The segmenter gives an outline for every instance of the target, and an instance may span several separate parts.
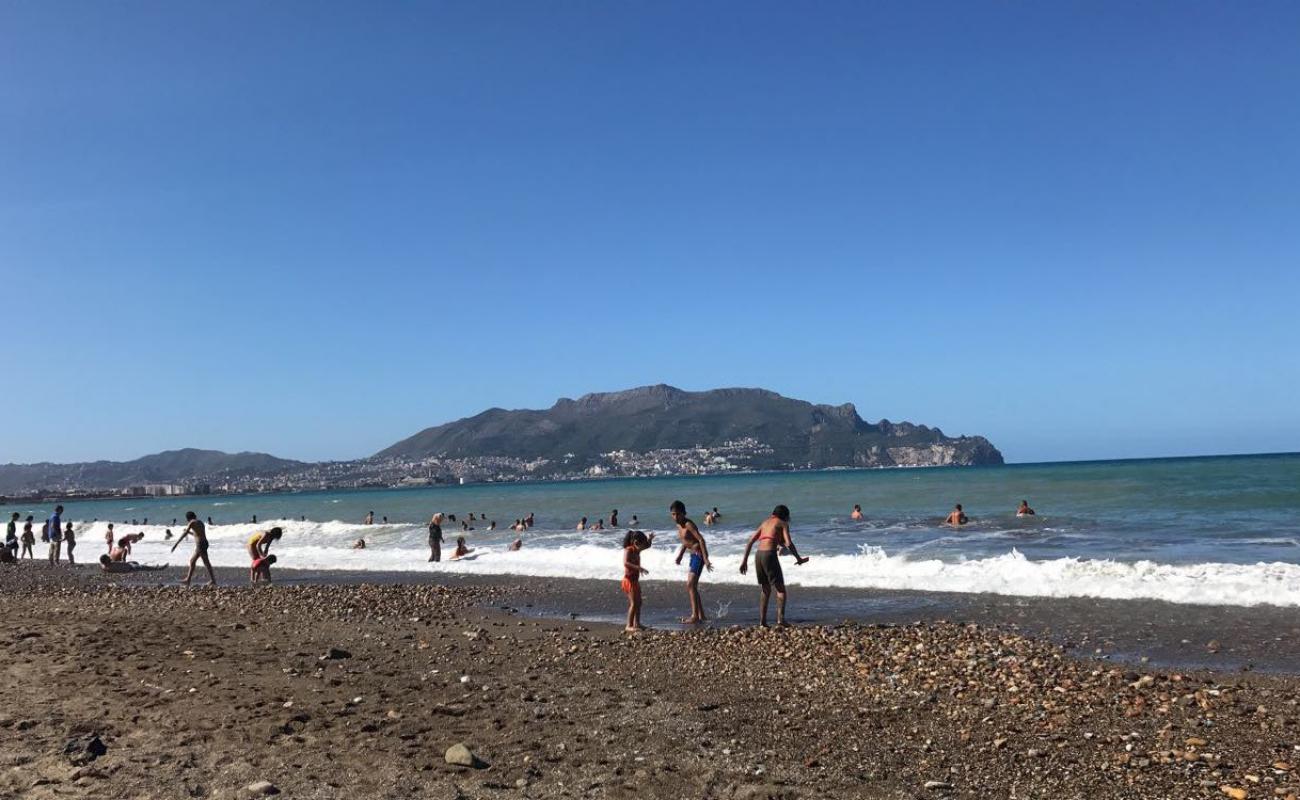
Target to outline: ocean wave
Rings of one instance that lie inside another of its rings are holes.
[[[1031,560],[1017,550],[984,558],[957,560],[911,557],[906,552],[890,554],[881,546],[862,545],[858,553],[822,555],[813,546],[804,552],[813,559],[802,567],[784,559],[787,582],[793,586],[979,593],[1034,597],[1081,597],[1159,600],[1183,604],[1300,606],[1300,565],[1279,562],[1248,564],[1213,563],[1169,564],[1149,560],[1127,561],[1074,557]],[[621,532],[529,531],[522,550],[510,553],[504,547],[516,535],[508,530],[470,532],[466,540],[477,550],[474,559],[427,564],[426,528],[422,525],[268,520],[262,523],[210,526],[211,560],[217,566],[247,566],[246,540],[254,532],[277,524],[285,530],[284,539],[273,546],[282,566],[312,570],[395,571],[438,571],[447,573],[617,580],[621,575]],[[739,530],[710,533],[711,554],[717,569],[705,577],[705,582],[752,585],[754,576],[739,574],[739,557],[749,532]],[[116,535],[144,531],[146,539],[132,549],[138,561],[177,564],[189,557],[189,543],[173,554],[162,526],[117,525]],[[685,568],[672,563],[677,543],[671,532],[661,532],[656,546],[642,555],[648,581],[682,581]],[[107,522],[98,522],[78,530],[80,553],[87,554],[103,539]],[[449,552],[460,532],[445,525],[444,555]],[[369,545],[365,550],[351,550],[353,540],[364,537]],[[175,538],[184,528],[172,528]]]

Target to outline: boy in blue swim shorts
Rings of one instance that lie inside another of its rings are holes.
[[[673,502],[670,507],[670,513],[677,526],[681,543],[674,562],[679,566],[685,554],[690,553],[687,581],[687,589],[691,605],[691,615],[681,620],[685,624],[693,624],[705,621],[703,604],[698,591],[698,583],[702,572],[706,569],[712,572],[713,566],[709,558],[706,543],[694,522],[687,517],[684,504],[679,500]]]

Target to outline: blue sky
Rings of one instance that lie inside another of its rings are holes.
[[[689,389],[757,385],[816,402],[854,402],[867,419],[905,419],[988,436],[1014,461],[1300,449],[1300,46],[1300,5],[1292,3],[816,3],[727,2],[169,3],[15,2],[0,4],[0,295],[7,310],[1,342],[0,462],[126,458],[186,445],[314,459],[365,456],[421,428],[493,407],[544,407],[561,397],[663,381]]]

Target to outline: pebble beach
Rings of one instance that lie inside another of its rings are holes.
[[[140,798],[563,797],[855,798],[994,797],[1092,798],[1291,797],[1300,794],[1292,763],[1300,760],[1298,680],[1289,674],[1171,669],[1083,657],[1045,636],[1026,636],[1003,625],[929,619],[915,622],[810,624],[779,630],[720,624],[695,631],[657,630],[625,637],[616,626],[523,613],[539,591],[524,585],[306,583],[254,588],[182,589],[139,576],[120,581],[88,572],[21,565],[0,570],[0,591],[10,621],[0,646],[9,691],[0,719],[0,796]]]

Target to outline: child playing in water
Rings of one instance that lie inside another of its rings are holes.
[[[473,552],[473,548],[467,547],[465,536],[459,536],[457,539],[456,548],[451,560],[461,559],[460,558]]]
[[[625,632],[637,632],[645,629],[640,620],[642,597],[639,582],[640,576],[648,574],[648,570],[640,566],[640,552],[652,546],[654,533],[648,535],[638,530],[629,530],[625,535],[623,542],[624,562],[624,576],[621,583],[621,589],[629,597],[629,608]]]

